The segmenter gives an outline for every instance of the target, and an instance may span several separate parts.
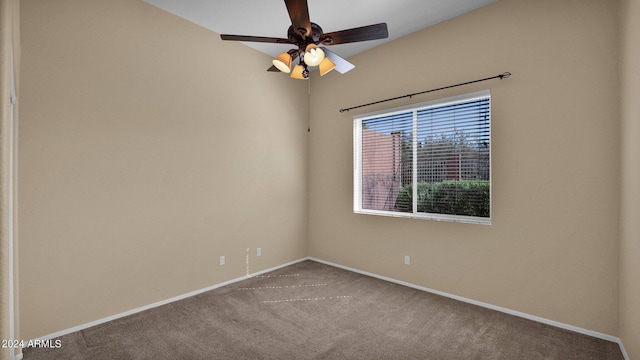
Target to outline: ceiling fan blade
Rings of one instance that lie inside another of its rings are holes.
[[[328,33],[326,33],[320,36],[320,42],[325,45],[332,45],[356,42],[372,40],[383,39],[388,37],[387,23],[380,23],[378,24],[370,25],[361,27]]]
[[[343,58],[328,49],[324,47],[321,47],[325,53],[325,56],[329,58],[336,66],[334,70],[338,71],[339,73],[343,74],[355,68],[355,66]]]
[[[304,38],[312,35],[311,24],[309,15],[308,8],[307,0],[284,0],[290,17],[294,32],[301,35]]]
[[[271,67],[266,70],[269,72],[280,72],[280,70],[274,65],[271,66]]]
[[[236,35],[222,34],[220,36],[222,40],[239,41],[255,42],[274,43],[291,44],[290,40],[284,38],[266,37],[256,36]]]

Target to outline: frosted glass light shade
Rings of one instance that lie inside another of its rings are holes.
[[[304,62],[309,66],[317,66],[325,59],[325,55],[323,49],[319,48],[314,44],[309,44],[306,48],[304,56]]]
[[[291,68],[292,58],[290,54],[286,52],[282,52],[284,53],[279,54],[272,62],[275,67],[282,72],[286,73],[290,73],[291,72]]]
[[[336,64],[327,57],[325,57],[321,63],[319,65],[319,71],[321,76],[325,75],[336,67]]]
[[[295,65],[291,73],[291,77],[295,79],[298,79],[305,80],[309,77],[305,77],[304,74],[303,75],[305,69],[304,68],[302,65]]]

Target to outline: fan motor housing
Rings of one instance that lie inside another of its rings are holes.
[[[305,46],[312,43],[318,43],[323,32],[322,28],[318,25],[312,22],[311,23],[311,36],[306,35],[307,29],[301,28],[296,31],[291,25],[289,28],[287,34],[289,41],[300,46]]]

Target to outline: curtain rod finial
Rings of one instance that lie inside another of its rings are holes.
[[[502,79],[507,78],[511,76],[511,73],[510,72],[506,72],[504,73],[499,76],[501,80]]]

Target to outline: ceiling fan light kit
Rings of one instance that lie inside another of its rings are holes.
[[[325,46],[388,38],[387,23],[382,23],[328,33],[324,33],[320,26],[311,22],[309,17],[307,0],[284,0],[292,24],[287,31],[287,38],[281,38],[239,35],[221,35],[221,40],[260,42],[287,44],[295,45],[299,48],[280,53],[272,62],[273,66],[268,71],[291,73],[292,79],[309,79],[309,67],[317,68],[322,76],[336,68],[340,73],[344,73],[354,68],[352,64],[334,53],[317,46],[321,44]],[[298,63],[292,69],[292,65],[296,59]]]

